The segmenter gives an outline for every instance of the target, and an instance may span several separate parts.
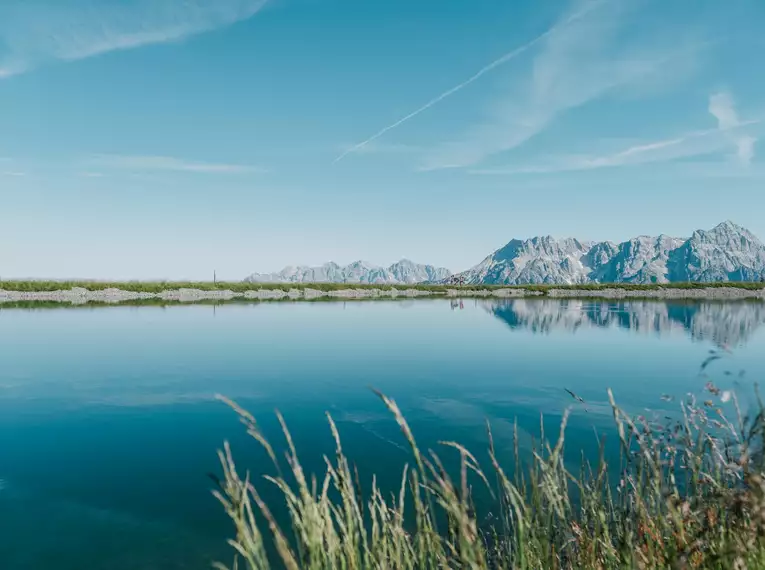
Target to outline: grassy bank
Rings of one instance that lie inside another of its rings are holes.
[[[35,292],[46,292],[79,288],[96,291],[112,288],[133,292],[158,293],[169,290],[182,289],[196,289],[204,291],[219,291],[228,290],[238,293],[262,290],[280,290],[287,291],[291,289],[304,290],[308,288],[323,291],[336,291],[346,289],[373,289],[386,290],[410,288],[444,294],[448,289],[477,290],[518,289],[539,292],[543,295],[552,289],[564,290],[597,291],[607,289],[618,289],[634,291],[650,291],[662,289],[697,289],[727,287],[750,290],[765,289],[765,283],[730,282],[726,283],[688,283],[650,284],[644,285],[625,283],[586,284],[574,285],[467,285],[463,286],[429,285],[401,285],[338,283],[252,283],[242,282],[144,281],[108,282],[92,281],[48,281],[26,280],[1,280],[0,289],[8,291]]]
[[[114,282],[76,281],[5,281],[0,281],[0,288],[9,291],[40,292],[46,292],[76,288],[81,288],[92,291],[100,291],[111,288],[132,292],[159,293],[169,290],[186,289],[195,289],[203,291],[223,291],[228,290],[239,293],[262,290],[279,290],[288,291],[292,289],[303,290],[307,288],[324,291],[334,291],[351,288],[389,290],[394,289],[392,285],[378,285],[331,283],[268,283],[222,282],[170,281],[136,281]],[[446,286],[412,286],[420,289],[435,291],[446,291]],[[400,289],[407,286],[396,286]]]
[[[614,465],[603,456],[594,466],[583,461],[579,472],[570,472],[563,462],[567,413],[555,440],[548,442],[543,433],[531,457],[522,459],[518,450],[517,429],[513,476],[499,463],[488,427],[489,465],[480,465],[470,451],[454,442],[443,442],[443,453],[459,457],[459,469],[447,471],[435,452],[421,450],[395,401],[380,395],[411,449],[411,463],[401,466],[401,488],[389,497],[372,480],[361,483],[351,460],[344,453],[339,432],[328,414],[329,428],[336,441],[336,454],[326,459],[326,471],[315,475],[304,472],[285,422],[279,417],[285,435],[286,458],[266,440],[254,417],[231,402],[250,435],[266,450],[273,464],[266,479],[238,473],[228,444],[220,453],[223,476],[215,493],[234,523],[235,568],[346,569],[504,568],[509,569],[746,569],[765,568],[765,464],[762,453],[763,407],[748,417],[741,412],[735,395],[708,384],[704,402],[684,401],[678,419],[657,423],[629,416],[616,405],[609,391],[614,421],[613,436],[620,442],[621,454]],[[280,527],[261,490],[274,484],[279,490],[289,513],[290,527]],[[472,497],[478,486],[490,489],[495,501],[489,512],[477,512]],[[477,521],[493,520],[487,527]]]

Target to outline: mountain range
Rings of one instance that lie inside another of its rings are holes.
[[[467,284],[503,284],[507,285],[538,284],[634,283],[639,284],[682,282],[759,281],[765,280],[765,245],[749,231],[727,220],[710,230],[696,230],[690,237],[652,236],[639,236],[621,243],[583,241],[573,238],[558,239],[548,236],[512,240],[467,271],[452,275],[448,269],[403,260],[385,268],[359,260],[344,267],[331,262],[318,267],[290,266],[277,273],[253,274],[244,280],[250,282],[303,283],[314,282],[390,284],[445,283],[457,278]]]
[[[758,281],[765,279],[765,245],[749,231],[727,220],[710,230],[696,230],[689,238],[639,236],[622,243],[604,242],[588,242],[570,238],[557,240],[549,236],[520,240],[515,239],[494,252],[474,267],[456,276],[463,279],[468,284],[578,284],[615,282],[641,284],[683,282]]]
[[[345,266],[330,262],[318,267],[289,266],[277,273],[271,273],[265,274],[255,273],[247,277],[244,281],[255,283],[342,283],[365,284],[413,284],[427,282],[439,282],[448,278],[452,274],[448,269],[415,263],[406,258],[387,267],[382,267],[363,261],[357,261]]]

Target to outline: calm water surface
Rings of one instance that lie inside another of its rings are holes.
[[[620,403],[637,411],[673,406],[660,400],[661,394],[699,393],[706,379],[699,377],[699,365],[715,347],[728,346],[732,355],[714,363],[708,371],[723,388],[739,382],[744,390],[765,374],[765,305],[749,303],[603,303],[530,300],[503,302],[465,301],[462,308],[444,300],[411,302],[316,303],[38,310],[0,309],[0,569],[134,569],[209,568],[210,560],[230,561],[228,522],[209,492],[208,472],[218,472],[215,450],[228,438],[240,463],[258,472],[268,468],[260,451],[244,435],[233,412],[213,399],[216,392],[231,397],[253,412],[275,443],[280,441],[272,409],[282,410],[309,471],[321,469],[321,454],[333,450],[324,414],[328,410],[338,423],[347,453],[357,462],[364,481],[377,471],[383,485],[396,485],[408,455],[394,422],[369,388],[374,386],[396,399],[423,446],[435,446],[438,440],[455,439],[478,451],[486,447],[484,420],[490,419],[500,453],[511,453],[513,421],[517,418],[524,448],[539,433],[540,411],[552,435],[565,407],[574,403],[563,388],[569,388],[587,400],[589,412],[575,406],[566,441],[573,458],[596,441],[592,430],[607,431],[611,421],[605,389],[611,387]]]

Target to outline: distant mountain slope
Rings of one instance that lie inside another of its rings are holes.
[[[424,282],[434,282],[443,281],[451,275],[450,271],[444,268],[438,268],[431,265],[420,264],[404,259],[386,268],[370,264],[364,261],[357,261],[346,266],[341,266],[333,262],[317,267],[300,266],[296,267],[289,266],[277,273],[271,273],[265,274],[255,273],[245,278],[246,282],[259,283],[344,283],[367,284],[412,284]]]
[[[427,282],[437,282],[448,278],[452,272],[445,268],[440,268],[430,265],[422,264],[418,264],[406,259],[404,259],[388,267],[388,270],[398,282],[402,283],[411,284]]]
[[[619,244],[608,242],[584,242],[571,238],[557,240],[549,236],[520,240],[515,239],[493,253],[471,269],[457,275],[469,284],[571,284],[621,282],[644,284],[691,281],[709,282],[722,281],[759,281],[765,277],[765,245],[749,231],[727,220],[709,231],[698,230],[689,238],[675,238],[662,235],[657,237],[640,236]]]
[[[698,230],[684,243],[671,254],[670,267],[672,281],[697,281],[704,282],[727,281],[758,281],[765,277],[765,247],[761,241],[749,231],[730,222],[725,222],[708,231]]]

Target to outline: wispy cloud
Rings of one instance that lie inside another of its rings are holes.
[[[146,45],[178,41],[190,36],[232,24],[252,17],[267,4],[268,0],[136,0],[130,2],[111,0],[4,0],[0,6],[0,45],[5,48],[0,54],[0,78],[19,74],[52,60],[77,60],[117,50],[126,50]]]
[[[21,177],[26,176],[26,173],[21,171],[5,171],[1,173],[4,176],[17,177]]]
[[[138,156],[116,155],[97,155],[88,160],[92,164],[100,167],[115,168],[137,171],[170,171],[196,173],[225,174],[255,173],[264,171],[263,169],[253,166],[234,164],[214,163],[194,161],[172,157],[162,156]]]
[[[473,166],[490,156],[516,148],[546,129],[563,113],[602,97],[617,88],[634,87],[655,81],[656,77],[667,72],[666,68],[685,66],[695,58],[700,44],[680,43],[676,38],[662,40],[654,34],[651,43],[624,32],[628,23],[634,19],[633,9],[638,3],[612,1],[601,4],[574,22],[560,28],[545,38],[526,75],[496,100],[485,121],[471,127],[454,141],[441,144],[427,154],[422,165],[424,170]]]
[[[425,148],[421,146],[409,144],[397,143],[384,143],[375,141],[358,148],[354,152],[357,154],[389,154],[398,155],[415,154],[423,152]],[[351,147],[348,145],[342,145],[341,149],[343,153]]]
[[[526,52],[550,36],[587,15],[591,11],[606,0],[593,0],[582,9],[570,15],[540,35],[523,45],[508,52],[479,70],[469,78],[442,93],[417,109],[393,123],[385,127],[367,139],[344,150],[333,162],[338,162],[351,153],[358,152],[385,134],[403,124],[471,84],[493,70],[513,60]]]
[[[754,154],[754,144],[757,139],[750,134],[753,128],[761,124],[762,119],[740,120],[729,95],[715,94],[710,97],[709,112],[718,120],[718,127],[691,131],[675,137],[651,142],[644,142],[604,155],[571,155],[559,157],[552,157],[537,164],[473,170],[475,174],[540,174],[571,171],[590,170],[602,168],[661,162],[667,162],[703,156],[718,154],[735,145],[737,152],[737,159],[744,164],[751,162]]]
[[[0,80],[22,73],[26,68],[18,63],[12,65],[8,62],[0,63]]]
[[[731,131],[742,125],[732,97],[728,92],[721,92],[715,94],[710,97],[709,106],[709,111],[718,121],[720,129],[726,131]],[[731,138],[737,148],[737,158],[743,164],[750,164],[754,156],[754,149],[757,139],[751,135],[732,132]]]

